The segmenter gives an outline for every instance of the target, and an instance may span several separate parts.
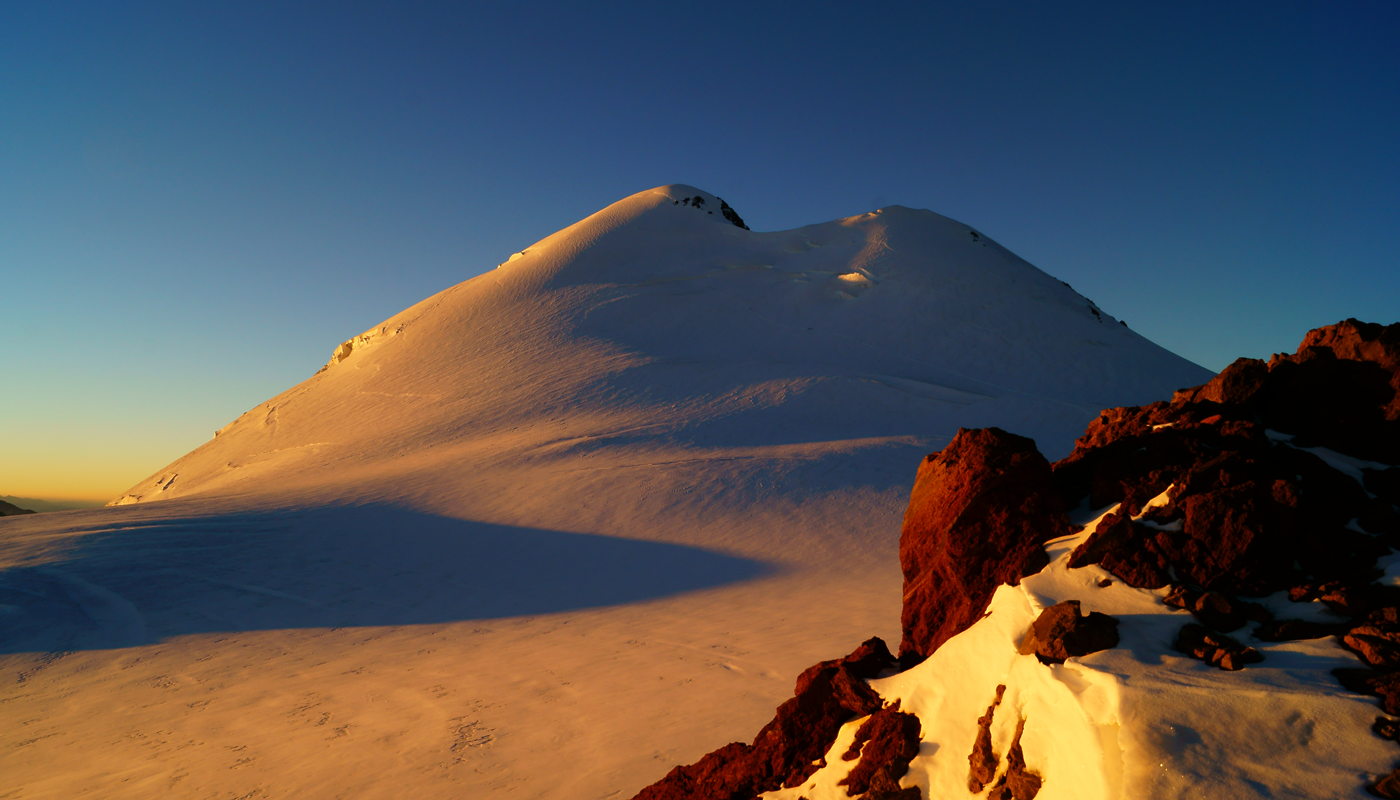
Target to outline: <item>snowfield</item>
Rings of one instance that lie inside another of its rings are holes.
[[[899,640],[899,525],[920,459],[965,427],[997,426],[1033,438],[1051,460],[1063,456],[1099,409],[1159,400],[1212,375],[1140,337],[1078,294],[967,226],[930,212],[897,207],[784,232],[751,232],[725,220],[719,199],[689,186],[665,186],[628,197],[340,344],[325,370],[230,422],[213,439],[116,498],[118,507],[0,519],[0,769],[11,797],[450,797],[621,798],[724,743],[753,736],[807,665],[843,654],[870,635]],[[929,710],[953,701],[977,710],[948,724],[973,725],[998,681],[1028,705],[1027,758],[1041,721],[1074,719],[1091,737],[1064,746],[1113,750],[1110,714],[1159,714],[1132,665],[1149,644],[1031,677],[1002,635],[1059,593],[1052,573],[1000,592],[981,637],[1007,653],[1003,663],[968,676],[963,700],[893,683],[879,691]],[[1187,662],[1165,674],[1204,694],[1235,678]],[[1091,610],[1147,601],[1118,586],[1079,596]],[[1143,724],[1135,734],[1163,739],[1210,728],[1184,710],[1174,730]],[[1285,689],[1304,681],[1270,653],[1269,670],[1246,671]],[[951,747],[914,762],[930,782],[959,751]],[[1125,643],[1158,636],[1147,614],[1124,623]],[[1339,741],[1334,772],[1376,758]],[[1162,787],[1204,767],[1163,761]],[[1298,659],[1339,659],[1316,643],[1292,644]],[[1279,747],[1305,733],[1271,730],[1258,747]],[[902,681],[958,657],[950,645]],[[1101,776],[1106,798],[1121,777]]]

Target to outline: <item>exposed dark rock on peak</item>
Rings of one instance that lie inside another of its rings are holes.
[[[750,230],[739,215],[722,198],[718,198],[721,205],[720,210],[722,215],[730,222],[736,226],[746,230]]]
[[[1022,576],[1039,571],[1047,562],[1042,545],[1047,540],[1070,532],[1068,520],[1054,486],[1049,465],[1031,440],[995,428],[960,431],[943,451],[928,456],[920,466],[901,532],[900,555],[904,577],[903,636],[900,659],[923,657],[982,617],[997,586],[1004,583],[1017,584]]]
[[[1068,600],[1044,609],[1033,623],[1021,649],[1022,654],[1034,653],[1042,663],[1061,663],[1071,657],[1079,657],[1118,646],[1119,641],[1117,629],[1119,623],[1116,618],[1097,612],[1092,612],[1086,616],[1081,614],[1079,600]]]

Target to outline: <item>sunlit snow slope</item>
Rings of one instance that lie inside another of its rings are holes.
[[[129,490],[114,508],[0,519],[0,773],[20,798],[293,796],[582,798],[626,796],[724,742],[749,737],[792,691],[792,675],[874,633],[897,641],[901,586],[896,542],[918,461],[964,427],[997,426],[1032,437],[1050,458],[1062,456],[1099,409],[1160,399],[1211,374],[1144,340],[1073,291],[966,226],[928,211],[894,208],[786,232],[752,233],[726,221],[717,198],[688,186],[667,186],[634,195],[524,250],[494,270],[435,295],[338,347],[328,368],[227,425],[213,440]]]
[[[616,470],[614,461],[740,459],[781,475],[808,479],[803,463],[824,462],[817,474],[863,450],[862,469],[892,462],[895,483],[903,484],[921,452],[964,426],[995,424],[1034,437],[1052,459],[1067,453],[1080,430],[1101,408],[1157,400],[1210,374],[1155,345],[1100,312],[1087,299],[966,226],[928,211],[897,207],[791,231],[756,234],[726,222],[714,197],[687,186],[667,186],[630,197],[524,250],[494,271],[431,297],[338,347],[328,369],[242,416],[207,444],[130,490],[118,503],[212,493],[283,491],[292,485],[389,497],[462,492],[462,468],[496,473],[580,463]],[[864,472],[861,482],[888,485],[889,477]]]

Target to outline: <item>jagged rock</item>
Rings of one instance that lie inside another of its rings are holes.
[[[1389,607],[1376,610],[1367,615],[1363,623],[1352,628],[1343,636],[1343,643],[1370,666],[1385,670],[1394,670],[1400,667],[1400,609]]]
[[[751,230],[734,210],[722,198],[718,198],[721,204],[721,214],[730,222],[736,226],[746,230]]]
[[[969,758],[968,792],[975,794],[980,793],[995,777],[999,761],[992,747],[990,730],[996,709],[1003,698],[1006,686],[998,685],[994,699],[983,716],[978,719],[978,731]]]
[[[708,754],[692,765],[677,766],[662,780],[641,790],[633,800],[749,800],[759,793],[754,784],[753,754],[749,745],[734,742]]]
[[[1191,623],[1184,626],[1179,633],[1175,646],[1178,651],[1225,670],[1240,670],[1245,664],[1263,661],[1263,656],[1256,649],[1243,645],[1231,637],[1211,631],[1200,625]]]
[[[1126,513],[1105,515],[1092,535],[1072,553],[1068,562],[1069,567],[1076,568],[1099,563],[1130,586],[1141,588],[1160,588],[1170,582],[1169,564],[1166,558],[1153,543],[1157,532],[1135,525]]]
[[[694,765],[676,767],[665,778],[639,792],[635,800],[747,800],[762,792],[798,785],[819,769],[842,724],[853,718],[879,711],[883,703],[866,682],[897,663],[883,641],[874,636],[845,658],[822,662],[805,670],[796,682],[795,696],[778,707],[773,720],[761,730],[751,745],[734,742],[707,755]]]
[[[993,428],[960,431],[943,451],[929,456],[920,466],[901,533],[900,555],[904,578],[901,655],[924,657],[981,617],[998,585],[1017,584],[1022,576],[1036,572],[1048,562],[1041,544],[1070,530],[1068,520],[1053,483],[1050,466],[1031,440]]]
[[[1400,720],[1388,718],[1383,716],[1377,716],[1373,725],[1372,730],[1378,737],[1393,741],[1400,740]]]
[[[1033,623],[1020,649],[1023,654],[1035,653],[1042,663],[1061,663],[1071,657],[1080,657],[1091,653],[1116,647],[1120,641],[1117,629],[1119,621],[1113,617],[1095,611],[1084,617],[1080,612],[1080,601],[1068,600],[1044,609]]]
[[[1374,796],[1393,800],[1400,799],[1400,768],[1397,768],[1374,784],[1367,787],[1368,792]]]
[[[899,701],[890,706],[876,711],[860,726],[851,746],[842,758],[849,761],[859,758],[859,762],[838,785],[845,785],[849,796],[884,797],[900,797],[909,791],[898,786],[900,779],[907,773],[909,764],[918,753],[922,726],[917,716],[899,711]],[[915,786],[913,797],[917,798],[920,794]]]
[[[988,800],[1033,800],[1041,789],[1043,782],[1040,776],[1028,770],[1020,742],[1023,733],[1025,722],[1024,718],[1019,720],[1012,744],[1008,752],[1008,769],[996,785],[988,794]]]

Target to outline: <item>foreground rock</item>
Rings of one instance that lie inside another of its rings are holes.
[[[845,721],[879,712],[884,704],[866,682],[896,664],[884,641],[873,637],[845,658],[820,663],[807,669],[797,680],[794,697],[778,707],[774,720],[762,729],[751,745],[732,743],[709,754],[693,765],[676,767],[665,778],[639,792],[636,800],[748,800],[763,792],[799,785],[825,763],[825,756]],[[901,715],[878,723],[880,731],[869,731],[866,738],[879,738],[874,748],[896,760],[909,748],[891,746],[887,726],[902,732],[909,723]],[[895,770],[872,760],[863,779],[873,785],[879,776]],[[880,778],[881,787],[889,781]]]
[[[900,556],[904,579],[901,660],[906,666],[930,654],[948,639],[969,627],[984,613],[996,587],[1004,583],[1015,585],[1023,575],[1036,573],[1048,563],[1042,543],[1069,532],[1068,519],[1055,488],[1049,463],[1036,449],[1033,441],[995,428],[979,430],[961,430],[943,451],[930,455],[921,463],[901,531]]]
[[[1068,600],[1045,609],[1034,622],[1021,648],[1023,654],[1035,654],[1043,664],[1060,663],[1071,657],[1079,657],[1115,647],[1119,644],[1118,619],[1093,611],[1088,616],[1080,614],[1080,601]]]

